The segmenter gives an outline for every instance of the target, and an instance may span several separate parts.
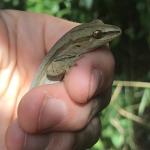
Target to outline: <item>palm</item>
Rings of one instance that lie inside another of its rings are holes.
[[[16,117],[17,106],[22,96],[28,91],[31,81],[36,70],[41,61],[49,47],[59,38],[64,31],[60,31],[59,35],[55,35],[55,38],[48,38],[52,41],[46,41],[48,34],[45,28],[48,23],[44,22],[44,18],[39,15],[23,13],[13,12],[8,12],[6,13],[1,13],[3,19],[1,20],[0,25],[0,30],[3,31],[0,38],[1,42],[1,63],[0,88],[1,89],[0,94],[1,98],[0,103],[0,113],[1,115],[0,120],[1,124],[0,129],[0,135],[4,135],[0,137],[0,146],[4,145],[4,139],[6,130],[10,124]],[[55,32],[51,34],[53,36]],[[48,25],[51,26],[51,24]],[[71,23],[70,26],[71,29]]]

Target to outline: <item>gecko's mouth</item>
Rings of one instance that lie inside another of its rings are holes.
[[[119,31],[115,31],[103,32],[103,37],[106,37],[104,36],[109,37],[107,36],[115,37],[121,34],[121,30],[117,30]]]
[[[114,31],[104,32],[103,35],[103,39],[104,41],[108,41],[108,42],[115,38],[116,37],[117,37],[121,34],[121,30],[117,30],[119,31]]]

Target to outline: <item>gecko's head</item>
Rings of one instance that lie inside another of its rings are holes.
[[[78,42],[83,39],[88,42],[92,44],[93,45],[100,45],[100,43],[105,44],[109,42],[116,37],[118,37],[121,33],[121,29],[119,27],[112,25],[104,24],[102,21],[98,20],[94,20],[96,21],[91,21],[93,22],[83,24],[78,27],[74,28],[72,32],[74,36],[72,37],[73,41],[79,40],[78,41]],[[77,38],[79,39],[76,39]]]
[[[91,34],[93,38],[98,39],[102,39],[104,42],[105,40],[109,42],[110,40],[120,35],[121,33],[121,29],[118,27],[113,25],[103,24],[99,25],[101,26],[96,26],[94,30],[93,29],[92,33],[89,34]]]

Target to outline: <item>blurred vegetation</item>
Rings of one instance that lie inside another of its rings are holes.
[[[26,6],[26,0],[1,0],[0,3],[0,9],[14,9],[25,10]]]
[[[114,55],[116,59],[116,80],[113,86],[113,92],[112,101],[108,108],[103,111],[101,115],[103,128],[102,129],[102,134],[100,139],[91,150],[148,150],[150,146],[150,75],[150,1],[148,0],[77,0],[8,0],[1,0],[0,5],[0,9],[7,8],[25,10],[35,12],[41,12],[75,21],[80,22],[88,22],[94,19],[99,18],[106,23],[114,24],[120,26],[122,29],[122,35],[115,41],[111,44]],[[132,82],[134,81],[142,81],[140,82]]]

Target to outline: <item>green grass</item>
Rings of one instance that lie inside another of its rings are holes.
[[[150,107],[150,83],[138,82],[119,81],[115,81],[113,85],[113,90],[112,99],[110,104],[103,112],[101,116],[102,124],[102,135],[100,139],[91,149],[92,150],[137,150],[139,145],[143,147],[143,141],[139,142],[138,140],[140,135],[144,132],[145,133],[143,138],[144,140],[144,146],[149,145],[150,141],[149,137],[150,131],[150,123],[149,125],[150,120],[149,115],[147,111]],[[137,141],[138,143],[134,142]],[[147,149],[142,148],[145,150]]]

